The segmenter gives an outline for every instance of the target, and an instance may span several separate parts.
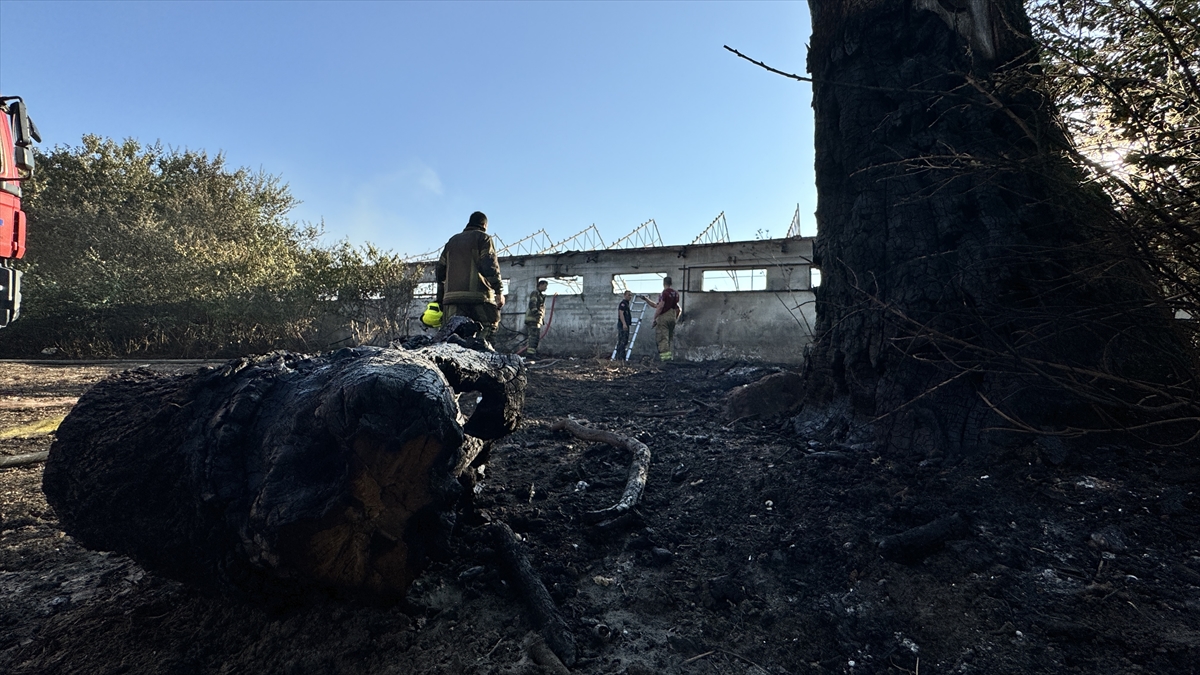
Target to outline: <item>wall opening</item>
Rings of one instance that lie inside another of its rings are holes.
[[[417,284],[414,289],[413,294],[414,298],[419,299],[426,299],[431,300],[436,298],[437,288],[437,282],[423,282]]]
[[[626,289],[636,294],[656,294],[661,292],[663,288],[662,279],[667,275],[663,273],[640,273],[636,274],[617,274],[612,277],[613,294],[623,294]],[[672,279],[677,285],[678,280]]]
[[[437,282],[421,282],[414,287],[413,296],[415,299],[428,300],[432,300],[436,298],[437,292]],[[502,293],[507,296],[509,289],[509,279],[502,279]]]
[[[821,273],[820,269],[815,267],[810,267],[810,287],[813,288],[819,287],[821,284]]]
[[[558,295],[583,295],[583,276],[571,276],[569,277],[549,277],[539,278],[538,281],[546,281],[547,285],[546,296]]]
[[[729,292],[734,291],[757,291],[766,290],[767,269],[725,269],[721,270],[703,270],[701,291]]]

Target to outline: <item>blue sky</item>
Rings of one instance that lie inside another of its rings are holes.
[[[508,243],[543,228],[557,241],[594,224],[610,243],[653,217],[666,244],[688,243],[724,210],[732,239],[784,235],[798,204],[805,234],[814,234],[812,111],[809,86],[766,72],[722,49],[726,44],[785,71],[803,73],[810,26],[804,2],[68,2],[0,0],[0,93],[24,97],[47,146],[77,145],[85,132],[225,154],[229,163],[280,175],[303,204],[291,214],[296,221],[324,222],[328,237],[414,254],[437,248],[477,209],[489,214],[490,230]]]

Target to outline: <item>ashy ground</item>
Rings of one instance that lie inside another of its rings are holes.
[[[774,673],[1192,673],[1200,669],[1200,562],[1197,457],[1176,451],[1103,446],[1084,458],[1030,447],[951,466],[897,461],[868,447],[826,448],[797,436],[787,418],[723,413],[724,394],[776,371],[768,366],[732,363],[615,365],[602,361],[560,360],[532,364],[524,426],[495,447],[474,501],[472,522],[501,519],[523,536],[525,549],[578,638],[581,656],[572,673]],[[416,583],[405,607],[326,601],[297,606],[266,606],[210,595],[143,570],[121,555],[83,549],[62,533],[40,490],[41,466],[0,470],[0,673],[25,674],[186,673],[289,673],[505,674],[557,672],[530,657],[531,624],[477,527],[465,524],[456,537],[453,560],[436,564]],[[73,399],[114,367],[5,364],[0,372],[0,432],[0,453],[11,455],[49,448],[53,419],[67,413]],[[579,515],[614,503],[624,487],[629,458],[616,449],[548,430],[553,421],[569,416],[646,443],[653,454],[649,482],[635,519],[617,532],[595,532]],[[922,560],[903,565],[880,556],[879,539],[958,513],[968,525],[961,535]]]

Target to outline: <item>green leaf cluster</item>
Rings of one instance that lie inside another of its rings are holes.
[[[287,215],[299,203],[277,176],[227,166],[223,155],[86,136],[78,147],[56,147],[39,157],[37,178],[25,183],[24,207],[29,217],[22,318],[0,335],[0,349],[12,354],[52,347],[61,354],[80,356],[162,355],[177,356],[224,356],[280,348],[308,350],[324,347],[322,340],[347,322],[357,326],[356,337],[378,338],[381,330],[400,331],[404,322],[398,318],[411,296],[415,271],[396,256],[369,246],[357,248],[345,242],[323,247],[320,227],[292,222]]]

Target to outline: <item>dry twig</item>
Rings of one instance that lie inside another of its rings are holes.
[[[633,455],[624,492],[617,504],[602,510],[589,512],[584,515],[585,519],[591,522],[599,522],[599,527],[607,527],[616,519],[628,513],[637,503],[645,487],[651,455],[648,447],[635,439],[607,431],[585,427],[572,420],[564,419],[553,423],[550,428],[555,431],[565,430],[581,440],[605,443],[618,448],[627,450]]]
[[[0,469],[24,466],[45,461],[48,455],[48,451],[42,451],[42,452],[0,457]]]

